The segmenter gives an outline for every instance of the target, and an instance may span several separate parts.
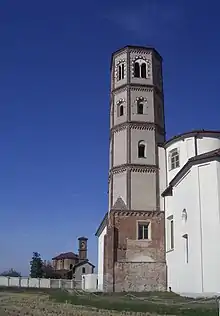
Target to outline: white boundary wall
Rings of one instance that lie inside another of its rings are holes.
[[[58,288],[75,289],[73,288],[81,289],[82,285],[82,281],[80,280],[76,281],[76,280],[53,279],[36,278],[22,277],[10,277],[0,276],[0,286],[13,287],[35,288]]]

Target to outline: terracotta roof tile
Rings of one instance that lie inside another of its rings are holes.
[[[72,252],[68,252],[66,253],[62,253],[57,256],[53,258],[52,259],[52,260],[56,260],[69,259],[78,259],[78,255]]]

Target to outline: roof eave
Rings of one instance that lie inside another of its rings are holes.
[[[97,229],[96,234],[95,232],[95,236],[99,237],[106,226],[107,223],[108,213],[107,211],[103,218],[98,228]]]
[[[121,52],[125,51],[125,52],[129,50],[130,49],[143,49],[148,50],[154,52],[154,53],[160,61],[164,61],[163,60],[162,56],[159,53],[155,48],[149,46],[127,45],[117,50],[112,53],[111,58],[110,68],[112,68],[113,58],[113,57]]]

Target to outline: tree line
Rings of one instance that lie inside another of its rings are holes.
[[[33,254],[32,258],[30,262],[30,277],[33,278],[60,278],[60,277],[54,270],[50,262],[45,263],[38,252],[33,252]],[[13,269],[7,270],[0,274],[0,276],[19,277],[21,277],[21,273]]]

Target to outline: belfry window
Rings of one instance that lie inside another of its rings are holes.
[[[146,158],[146,146],[144,142],[142,141],[141,140],[138,144],[138,158]]]
[[[146,80],[147,76],[147,65],[145,61],[143,60],[139,60],[134,63],[134,77],[139,78],[145,78]]]
[[[141,66],[141,78],[146,78],[146,63],[142,63]]]
[[[125,67],[124,63],[120,64],[119,63],[118,70],[118,79],[119,81],[125,78]]]
[[[180,167],[180,161],[179,152],[177,148],[176,148],[172,150],[171,150],[169,154],[169,162],[170,170],[172,170],[176,168]]]
[[[135,62],[134,67],[134,77],[139,78],[140,76],[140,66],[138,62]]]

